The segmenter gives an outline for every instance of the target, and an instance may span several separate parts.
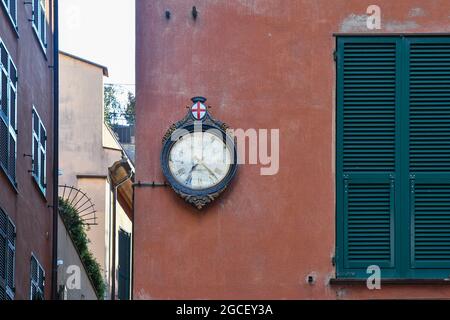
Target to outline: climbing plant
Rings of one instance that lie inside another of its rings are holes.
[[[91,280],[97,295],[100,299],[103,299],[105,291],[105,286],[100,265],[93,256],[88,247],[89,240],[87,236],[83,222],[78,213],[66,200],[59,198],[59,211],[69,234],[79,254],[87,273]]]

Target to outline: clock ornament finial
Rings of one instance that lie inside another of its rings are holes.
[[[204,119],[207,113],[207,108],[204,103],[205,103],[207,99],[203,97],[198,96],[191,99],[193,103],[193,105],[191,108],[191,113],[195,120],[200,121]]]

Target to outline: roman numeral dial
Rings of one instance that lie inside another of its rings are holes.
[[[196,190],[208,189],[220,183],[227,175],[230,170],[232,155],[229,149],[220,136],[207,132],[195,132],[182,136],[172,147],[169,153],[169,168],[173,176],[178,182],[187,187]]]

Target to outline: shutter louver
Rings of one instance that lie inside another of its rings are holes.
[[[6,300],[6,294],[4,288],[0,286],[0,301]]]
[[[13,136],[10,133],[9,138],[9,156],[8,169],[8,173],[12,180],[15,181],[16,179],[16,142]]]
[[[409,93],[410,113],[409,127],[410,133],[410,147],[409,154],[412,189],[411,198],[411,218],[413,222],[413,252],[412,265],[417,268],[450,268],[450,40],[437,39],[429,40],[416,40],[410,43],[409,72],[410,89]]]
[[[396,159],[396,139],[397,59],[397,45],[394,40],[376,42],[360,41],[344,41],[340,48],[339,62],[340,80],[342,84],[340,93],[341,141],[341,160],[340,179],[345,191],[342,195],[344,199],[342,209],[344,214],[343,229],[343,255],[345,268],[365,270],[368,266],[376,264],[382,267],[392,267],[394,263],[393,257],[394,193],[394,182]]]
[[[6,237],[4,233],[0,231],[0,278],[1,280],[0,281],[5,281],[6,277],[6,259],[7,253],[6,247],[7,249],[7,244]]]
[[[6,291],[11,301],[14,297],[15,287],[15,236],[16,238],[15,232],[15,228],[11,221],[8,221],[7,236],[8,243],[7,246],[7,270],[6,274],[7,278],[6,285]]]
[[[450,172],[450,44],[412,43],[410,49],[410,170],[416,172]]]
[[[0,300],[6,300],[4,299],[13,300],[14,298],[14,291],[15,254],[15,227],[4,212],[0,208]]]
[[[450,181],[445,184],[434,183],[428,184],[416,184],[415,187],[413,215],[414,227],[414,261],[417,267],[426,267],[430,268],[435,267],[450,268]]]
[[[10,125],[13,130],[14,130],[17,128],[16,123],[16,94],[13,88],[14,87],[10,87],[10,117],[9,115]]]
[[[380,266],[390,266],[392,262],[391,257],[392,243],[391,230],[393,210],[391,185],[388,183],[350,183],[347,187],[347,197],[346,220],[347,234],[346,241],[347,253],[346,260],[349,267],[367,267],[372,264],[376,264]]]
[[[0,69],[1,77],[1,112],[2,110],[4,116],[7,117],[8,117],[8,78],[6,73]]]
[[[40,163],[40,183],[43,188],[47,187],[46,186],[46,179],[45,174],[46,176],[46,170],[45,165],[46,167],[46,161],[45,157],[46,157],[45,153],[41,150],[40,149],[41,154],[40,155],[41,158]]]
[[[5,295],[6,278],[6,274],[7,264],[6,260],[7,252],[7,218],[5,213],[0,209],[0,290],[4,290],[3,291]],[[0,300],[5,300],[3,299],[0,296]]]
[[[38,141],[36,137],[33,137],[33,175],[34,173],[35,177],[39,177],[39,146]]]
[[[396,43],[379,44],[361,43],[346,43],[344,50],[344,108],[344,148],[343,163],[345,172],[367,171],[374,172],[380,172],[393,171],[395,164],[395,114],[396,92]]]
[[[9,127],[5,123],[1,117],[0,118],[0,163],[6,171],[8,167],[8,138],[9,135],[8,128]]]

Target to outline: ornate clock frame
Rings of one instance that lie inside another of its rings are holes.
[[[171,126],[167,131],[163,138],[163,146],[161,154],[161,165],[163,173],[168,183],[175,192],[183,199],[200,210],[218,198],[227,188],[236,174],[238,166],[237,163],[237,149],[235,139],[226,132],[229,128],[225,123],[213,118],[206,107],[205,115],[199,120],[195,118],[190,107],[187,115],[181,120]],[[209,188],[200,190],[195,190],[185,186],[176,180],[173,176],[169,168],[169,157],[171,149],[178,140],[172,139],[172,135],[179,130],[183,130],[190,133],[194,132],[200,125],[203,132],[214,129],[211,133],[215,134],[220,132],[220,137],[227,147],[232,148],[233,159],[229,171],[223,180],[218,184]],[[206,98],[200,97],[194,97],[192,100],[194,104],[206,102]]]

